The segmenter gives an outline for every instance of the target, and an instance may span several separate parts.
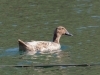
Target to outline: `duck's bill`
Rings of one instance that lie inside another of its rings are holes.
[[[65,35],[72,36],[74,36],[68,32],[66,32]]]

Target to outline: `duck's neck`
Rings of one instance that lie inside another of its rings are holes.
[[[53,38],[53,42],[58,43],[59,43],[59,41],[61,37],[62,36],[58,34],[54,34]]]

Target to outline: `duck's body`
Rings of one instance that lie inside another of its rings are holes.
[[[32,46],[32,50],[40,51],[44,51],[51,50],[49,51],[54,50],[60,49],[60,44],[54,42],[44,41],[34,41],[32,42],[26,42],[26,44]]]
[[[24,42],[21,40],[20,39],[18,40],[19,44],[19,50],[27,51],[26,52],[26,53],[31,55],[36,53],[37,51],[44,52],[50,51],[48,52],[56,51],[60,51],[60,49],[61,47],[59,42],[61,35],[70,35],[70,36],[73,34],[69,34],[69,33],[64,27],[60,26],[58,27],[57,27],[54,33],[53,40],[53,42],[47,41],[36,41],[28,42]]]
[[[37,51],[44,52],[49,52],[60,51],[61,46],[60,45],[60,44],[54,42],[44,41],[39,41],[25,42],[21,41],[23,40],[18,40],[19,42],[19,46],[20,50],[22,50],[26,51],[27,54],[32,55],[36,53]]]
[[[42,51],[48,51],[57,50],[61,48],[60,45],[60,44],[54,42],[44,41],[35,41],[31,42],[28,42],[26,43],[30,45],[34,47],[32,48],[35,48],[35,50]]]

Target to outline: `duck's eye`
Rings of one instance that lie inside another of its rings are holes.
[[[64,29],[63,27],[62,29]]]

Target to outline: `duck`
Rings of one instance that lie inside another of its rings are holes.
[[[61,26],[57,26],[59,27],[55,28],[53,37],[53,41],[37,41],[33,40],[29,42],[25,42],[19,39],[18,38],[19,47],[19,51],[22,51],[28,54],[28,55],[32,55],[39,51],[40,52],[44,52],[48,51],[49,52],[56,51],[60,51],[61,50],[60,39],[62,35],[73,36],[72,34],[68,32],[68,31],[65,27]]]

